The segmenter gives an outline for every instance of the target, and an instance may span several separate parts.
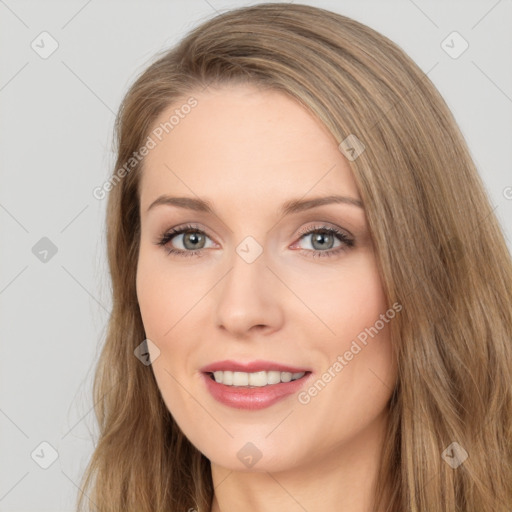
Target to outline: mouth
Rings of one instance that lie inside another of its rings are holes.
[[[225,371],[204,372],[209,378],[217,383],[238,388],[262,388],[291,382],[302,379],[310,374],[310,371],[295,372],[275,371],[277,370],[269,371],[245,372],[223,370]]]
[[[288,372],[275,370],[247,372],[224,370],[202,371],[203,380],[207,390],[213,398],[224,405],[238,409],[253,410],[260,410],[273,405],[294,395],[307,385],[307,381],[312,378],[312,371]]]

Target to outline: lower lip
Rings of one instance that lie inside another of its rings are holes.
[[[259,410],[268,407],[281,400],[299,391],[311,374],[307,373],[301,378],[290,382],[250,388],[225,385],[217,382],[210,377],[210,374],[203,373],[203,377],[207,388],[213,397],[218,401],[228,406],[240,409],[255,410]]]

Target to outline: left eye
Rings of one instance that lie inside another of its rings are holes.
[[[300,239],[307,237],[311,237],[311,244],[313,250],[306,249],[306,252],[310,253],[312,257],[320,257],[337,255],[337,254],[354,246],[354,240],[346,234],[338,229],[327,226],[316,226],[303,231],[302,230]],[[333,245],[337,239],[340,242],[338,246],[333,249]]]
[[[337,239],[341,246],[342,242],[337,236],[337,233],[332,230],[322,229],[324,230],[317,230],[311,231],[306,233],[301,236],[301,240],[310,237],[310,244],[311,248],[319,250],[328,250],[332,248]]]

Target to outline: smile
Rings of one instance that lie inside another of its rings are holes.
[[[282,372],[273,370],[271,371],[244,372],[228,371],[202,372],[203,381],[209,394],[218,402],[235,409],[258,410],[268,407],[297,393],[303,388],[310,379],[312,372]]]
[[[214,372],[209,372],[210,378],[216,382],[227,386],[244,387],[263,387],[281,383],[285,383],[297,380],[303,377],[307,372],[299,372],[295,373],[275,371],[242,372],[236,371],[216,371]]]

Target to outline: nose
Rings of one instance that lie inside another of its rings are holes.
[[[235,253],[232,259],[232,266],[217,287],[216,306],[216,325],[238,339],[247,339],[254,334],[267,335],[281,328],[283,321],[283,286],[273,273],[267,266],[267,261],[264,251],[255,261],[249,262]]]

